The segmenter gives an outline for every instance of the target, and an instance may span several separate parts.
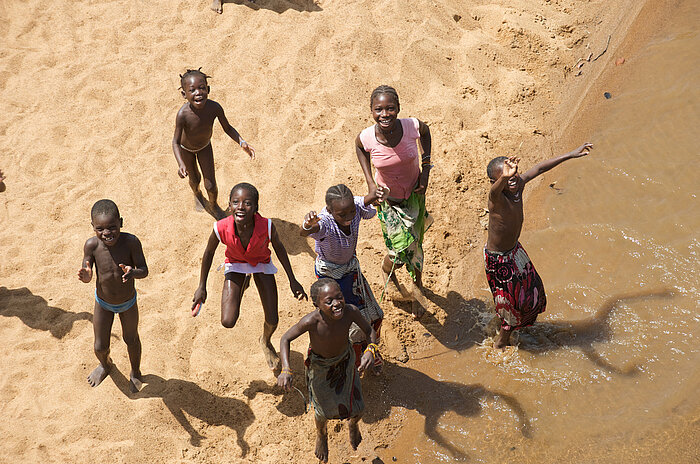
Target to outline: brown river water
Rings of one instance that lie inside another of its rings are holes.
[[[640,462],[700,463],[700,351],[696,337],[700,326],[699,302],[700,160],[700,25],[697,2],[685,1],[615,72],[622,76],[610,99],[596,94],[592,106],[597,116],[588,135],[595,148],[589,157],[567,162],[547,174],[536,195],[525,196],[526,215],[542,215],[541,228],[528,227],[520,238],[544,281],[548,299],[547,310],[533,327],[520,331],[516,347],[502,352],[492,349],[490,339],[462,351],[447,351],[426,359],[409,362],[409,366],[435,380],[431,390],[420,394],[445,406],[434,414],[398,408],[395,414],[406,414],[408,420],[395,445],[379,452],[385,462],[435,463],[450,462]],[[484,277],[477,298],[492,304]],[[489,318],[485,313],[477,315],[481,325]]]

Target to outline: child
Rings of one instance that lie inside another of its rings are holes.
[[[396,270],[404,265],[413,281],[412,298],[412,312],[414,319],[418,320],[424,315],[427,302],[423,294],[422,277],[424,257],[423,252],[424,233],[430,225],[431,219],[426,210],[426,195],[431,167],[432,140],[429,128],[425,123],[415,118],[399,119],[400,106],[398,93],[393,87],[382,85],[373,90],[370,99],[370,108],[375,124],[362,130],[355,140],[357,156],[371,194],[380,184],[388,187],[387,201],[380,203],[378,216],[387,250],[382,267],[384,274],[403,295],[404,291],[395,274]],[[372,177],[372,165],[376,174]]]
[[[77,277],[83,282],[88,283],[92,280],[94,263],[97,274],[93,323],[95,336],[94,351],[100,363],[88,377],[89,384],[94,387],[100,384],[109,373],[113,363],[109,356],[111,330],[115,313],[119,314],[123,333],[123,339],[127,346],[131,366],[130,379],[130,390],[135,393],[141,388],[142,380],[140,368],[141,344],[138,332],[138,322],[139,318],[134,279],[142,279],[148,275],[148,270],[140,241],[135,235],[120,232],[123,222],[116,204],[110,200],[103,199],[94,204],[91,211],[92,225],[96,236],[87,240],[84,246],[84,257]]]
[[[360,373],[370,366],[378,355],[376,333],[357,309],[351,305],[346,305],[340,287],[334,279],[322,278],[312,284],[310,291],[312,301],[317,309],[305,316],[282,336],[280,347],[282,363],[282,371],[278,378],[278,385],[290,392],[292,385],[292,374],[289,363],[290,342],[306,332],[309,333],[310,345],[306,362],[306,380],[309,391],[310,400],[314,407],[317,436],[315,454],[318,459],[324,462],[328,462],[327,419],[349,419],[349,434],[352,448],[356,450],[362,438],[357,424],[364,408],[361,384],[355,362],[355,354],[348,341],[348,332],[352,323],[357,324],[371,341],[363,355],[359,368]]]
[[[356,306],[369,324],[373,327],[379,336],[383,319],[383,313],[360,269],[359,262],[356,256],[356,248],[360,223],[361,219],[370,219],[376,215],[376,209],[370,204],[378,199],[383,202],[387,190],[380,186],[365,197],[358,196],[354,197],[350,189],[344,183],[329,188],[326,193],[326,207],[318,214],[312,210],[305,216],[300,234],[305,237],[309,236],[315,239],[317,256],[315,263],[315,273],[318,278],[327,277],[334,279],[341,288],[345,302]],[[361,355],[367,345],[367,341],[357,325],[353,324],[350,331],[350,336],[356,356],[356,364],[359,365]],[[378,358],[376,368],[380,368],[382,361]]]
[[[278,270],[271,262],[270,242],[287,275],[295,298],[300,299],[307,297],[301,284],[295,279],[286,250],[279,238],[274,225],[270,219],[263,218],[258,212],[259,193],[255,187],[247,183],[239,183],[231,190],[229,205],[232,215],[215,223],[203,256],[199,286],[194,295],[192,309],[195,316],[199,305],[203,304],[207,299],[206,282],[216,248],[220,242],[226,245],[225,276],[221,306],[221,324],[228,329],[234,327],[239,316],[240,306],[243,293],[249,282],[247,275],[252,274],[260,295],[265,317],[263,333],[259,340],[269,367],[275,369],[278,363],[278,358],[270,339],[278,325],[278,293],[274,275]]]
[[[488,239],[484,251],[487,278],[501,323],[501,329],[494,340],[494,347],[503,348],[510,344],[511,331],[533,324],[539,313],[544,312],[546,305],[546,297],[541,279],[523,248],[518,241],[523,223],[523,211],[522,194],[525,184],[539,175],[567,160],[587,155],[592,147],[591,143],[586,143],[575,150],[535,165],[521,176],[517,172],[519,158],[513,157],[507,158],[502,156],[492,159],[487,168],[487,173],[492,185],[488,199],[489,218]]]
[[[186,73],[181,75],[181,93],[187,101],[179,110],[176,119],[176,125],[172,145],[175,157],[179,166],[178,175],[182,178],[189,176],[189,183],[197,199],[217,220],[222,218],[226,215],[217,203],[218,190],[215,178],[212,146],[211,142],[214,120],[218,118],[224,132],[240,145],[243,150],[254,160],[255,150],[245,142],[236,130],[229,123],[221,106],[217,102],[208,99],[210,88],[207,81],[208,76],[199,70],[188,69]],[[201,177],[197,167],[197,160],[201,169],[201,174],[204,178],[204,185],[210,201],[206,202],[199,188]]]

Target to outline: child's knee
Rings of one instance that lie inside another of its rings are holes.
[[[226,328],[232,328],[234,327],[236,323],[238,318],[238,314],[234,314],[236,315],[222,315],[221,322],[222,326]]]
[[[204,179],[204,188],[209,192],[218,192],[218,190],[216,182],[212,179]]]
[[[109,341],[108,339],[105,343],[101,340],[95,340],[94,346],[94,350],[97,355],[106,355],[109,353],[110,347]]]
[[[134,333],[136,334],[124,335],[123,338],[124,341],[127,346],[132,347],[140,345],[140,339],[138,333]]]

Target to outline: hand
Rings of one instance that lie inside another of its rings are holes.
[[[292,385],[292,381],[293,377],[291,373],[282,372],[278,377],[277,381],[277,385],[281,387],[286,391],[291,391]]]
[[[513,156],[504,161],[501,174],[501,177],[506,178],[510,178],[514,176],[517,172],[518,165],[520,158]]]
[[[295,281],[290,282],[290,286],[295,298],[301,301],[303,299],[307,299],[308,301],[308,297],[305,292],[303,287],[298,281],[294,280]]]
[[[419,178],[419,182],[417,186],[414,190],[415,193],[421,194],[425,194],[428,185],[430,169],[429,167],[423,169]]]
[[[180,178],[184,178],[187,177],[188,174],[187,169],[184,164],[180,164],[182,165],[179,165],[178,174]]]
[[[131,266],[127,266],[123,264],[119,264],[119,266],[122,270],[124,273],[122,277],[122,281],[125,283],[126,282],[131,278],[133,277],[133,274],[135,270],[135,268]]]
[[[389,187],[381,185],[377,185],[375,192],[376,198],[377,196],[377,201],[381,202],[385,201],[388,196],[389,196],[390,191]]]
[[[307,230],[318,224],[320,222],[320,218],[315,211],[311,211],[305,215],[304,220],[302,227],[306,229]]]
[[[255,151],[247,142],[243,141],[242,141],[240,145],[243,150],[248,154],[251,160],[255,160]]]
[[[361,373],[369,367],[374,363],[374,357],[371,351],[367,350],[366,350],[363,355],[362,355],[360,364],[358,368],[359,373]]]
[[[206,300],[207,296],[206,288],[198,287],[194,294],[192,308],[191,306],[191,311],[194,312],[195,308],[199,303],[204,304]]]
[[[78,276],[79,280],[85,283],[89,283],[91,281],[93,270],[92,272],[92,267],[89,261],[90,260],[86,260],[82,267],[78,272]]]
[[[592,144],[587,142],[571,152],[570,151],[571,158],[575,158],[582,157],[588,155],[593,146]]]

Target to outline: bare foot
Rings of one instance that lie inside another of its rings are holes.
[[[317,432],[316,443],[315,455],[321,462],[328,463],[328,443],[327,436],[321,434],[321,433]]]
[[[210,8],[215,12],[219,14],[222,14],[223,10],[222,9],[222,1],[220,0],[213,0],[213,1]]]
[[[349,436],[351,445],[353,450],[357,450],[358,445],[361,443],[362,439],[357,420],[350,419],[349,424]]]
[[[108,363],[106,367],[100,364],[91,372],[87,378],[89,384],[93,387],[97,386],[107,377],[112,366],[112,362],[111,359],[108,359]]]
[[[506,330],[502,328],[498,333],[494,339],[494,348],[499,349],[504,349],[505,347],[510,345],[510,337],[512,330]]]
[[[417,321],[421,319],[425,313],[426,311],[422,304],[418,301],[419,300],[414,299],[411,304],[412,306],[411,311],[412,309],[412,318]]]
[[[143,381],[141,372],[137,372],[137,373],[132,372],[130,375],[130,390],[132,393],[136,393],[140,391],[142,387],[143,383]]]
[[[269,368],[273,370],[277,369],[279,364],[279,358],[273,346],[269,340],[265,341],[264,336],[260,336],[259,342],[261,346],[267,363]]]
[[[216,203],[212,206],[213,214],[217,220],[219,220],[224,219],[227,215],[225,211]]]

